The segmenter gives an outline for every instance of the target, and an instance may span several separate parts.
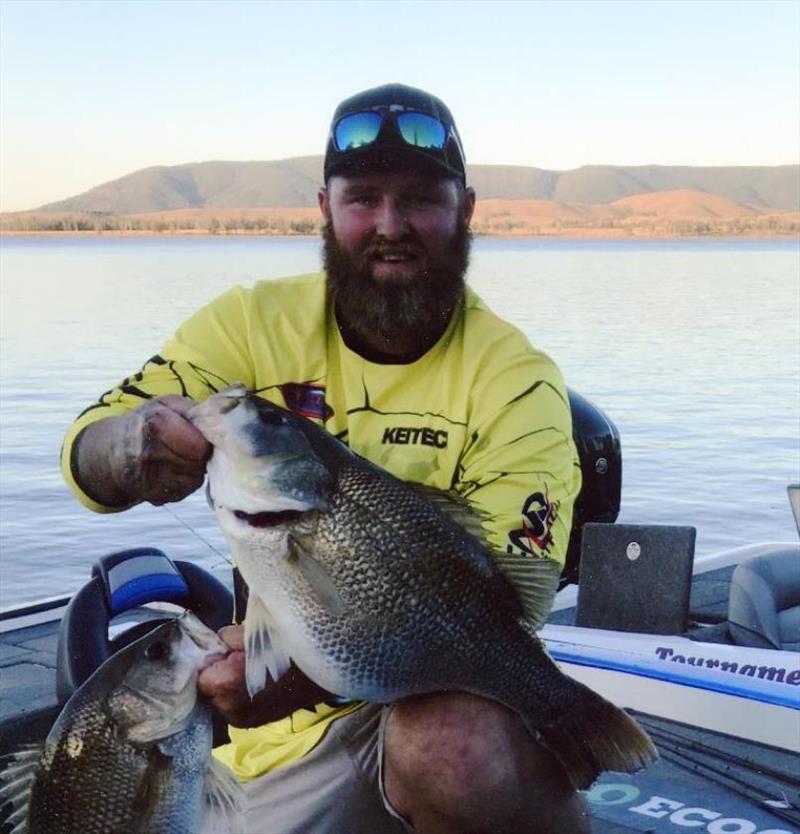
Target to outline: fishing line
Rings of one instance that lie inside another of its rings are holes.
[[[220,551],[195,529],[184,520],[175,512],[165,504],[160,506],[184,527],[196,536],[202,542],[223,560],[226,565],[233,567],[233,562],[228,556]]]

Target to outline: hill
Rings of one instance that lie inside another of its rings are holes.
[[[468,165],[468,180],[482,200],[547,200],[566,205],[584,204],[609,205],[626,198],[658,192],[690,191],[707,193],[761,211],[800,211],[800,165],[745,167],[636,166],[585,166],[571,171],[552,171],[531,167],[494,165]],[[96,186],[85,193],[40,207],[38,212],[135,214],[187,209],[302,208],[315,206],[318,187],[322,181],[322,156],[310,156],[282,160],[238,162],[214,161],[143,169],[116,180]]]
[[[800,227],[800,214],[795,211],[764,209],[735,202],[724,197],[692,189],[679,189],[671,191],[654,192],[625,197],[609,203],[584,204],[545,200],[507,200],[493,199],[478,201],[472,226],[475,232],[492,235],[531,235],[572,234],[610,236],[755,235],[796,235]]]
[[[559,235],[602,237],[727,236],[796,236],[800,230],[800,213],[786,210],[762,209],[691,188],[635,195],[604,204],[571,203],[541,199],[478,199],[471,227],[476,235],[520,236]],[[93,212],[25,212],[0,214],[0,234],[145,234],[300,235],[317,234],[322,219],[317,207],[237,207],[207,206],[121,214]]]
[[[752,205],[745,205],[715,194],[688,189],[681,189],[673,191],[641,194],[615,201],[611,206],[617,215],[630,216],[657,216],[667,218],[723,219],[737,217],[753,216],[763,213]]]

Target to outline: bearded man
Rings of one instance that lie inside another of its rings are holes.
[[[336,108],[329,137],[319,202],[324,219],[324,273],[233,288],[188,319],[155,358],[81,414],[68,432],[61,461],[65,477],[83,503],[97,511],[121,510],[142,501],[158,504],[182,499],[201,485],[211,448],[185,416],[194,402],[238,381],[267,399],[318,422],[357,453],[406,480],[461,493],[484,518],[488,541],[502,558],[517,557],[523,573],[535,565],[539,595],[554,593],[568,544],[573,503],[581,485],[567,396],[559,370],[514,327],[494,316],[465,284],[475,193],[467,186],[464,152],[450,111],[437,97],[410,87],[393,83],[352,96]],[[231,742],[215,752],[247,786],[246,831],[274,834],[426,834],[587,832],[586,808],[553,755],[527,733],[518,717],[501,705],[466,693],[439,692],[382,705],[347,702],[321,689],[295,666],[251,700],[245,695],[242,628],[232,625],[221,632],[235,651],[200,674],[199,689],[231,721]],[[534,527],[523,511],[533,500],[540,509]],[[532,583],[519,584],[523,606]]]

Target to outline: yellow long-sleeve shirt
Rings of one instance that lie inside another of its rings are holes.
[[[174,393],[200,400],[231,383],[240,382],[266,398],[318,422],[357,453],[403,479],[459,492],[482,515],[489,543],[498,554],[516,558],[521,568],[545,558],[562,566],[566,554],[574,501],[580,489],[580,468],[571,435],[571,413],[563,381],[557,366],[511,325],[495,316],[471,290],[441,338],[424,356],[409,364],[376,364],[354,353],[343,341],[327,301],[323,274],[260,282],[248,289],[236,286],[190,317],[158,355],[80,414],[69,430],[62,450],[62,472],[83,504],[100,512],[112,510],[96,503],[80,489],[73,475],[72,449],[79,432],[92,422],[135,408],[150,398]],[[321,707],[315,720],[286,719],[276,737],[277,725],[238,732],[225,758],[244,779],[287,761],[284,735],[298,752],[289,761],[309,749],[339,712]],[[301,726],[309,738],[298,745],[297,729]]]

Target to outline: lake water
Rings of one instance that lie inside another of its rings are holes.
[[[800,252],[797,241],[689,240],[661,241],[506,240],[480,239],[475,244],[469,281],[495,311],[515,323],[559,362],[569,385],[601,406],[621,430],[623,453],[623,506],[620,522],[696,525],[698,555],[757,541],[797,540],[786,492],[787,483],[800,481]],[[0,607],[75,590],[87,579],[94,559],[112,550],[144,545],[159,546],[172,557],[196,559],[213,571],[227,571],[224,541],[200,493],[167,508],[139,507],[118,515],[94,515],[80,506],[60,480],[58,457],[64,429],[84,406],[156,352],[186,315],[231,285],[317,269],[320,245],[311,239],[241,238],[17,238],[0,241]]]

